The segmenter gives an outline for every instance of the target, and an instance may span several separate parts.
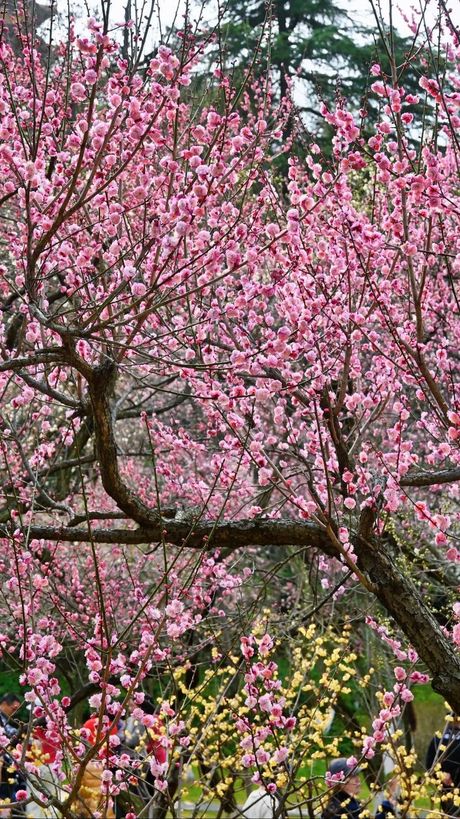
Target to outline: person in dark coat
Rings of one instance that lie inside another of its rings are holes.
[[[431,739],[426,756],[426,767],[429,772],[439,763],[443,774],[443,785],[441,798],[443,810],[447,816],[460,817],[460,808],[455,806],[453,798],[453,788],[460,788],[460,715],[452,713],[444,731],[441,737],[435,736]]]
[[[12,803],[12,816],[24,816],[23,806],[19,803],[14,804],[17,791],[25,788],[25,781],[22,776],[17,770],[12,758],[6,749],[0,756],[1,767],[0,776],[0,802],[8,802]],[[14,741],[18,733],[18,727],[13,720],[13,716],[21,706],[20,698],[16,694],[10,693],[4,693],[0,699],[0,728],[8,740]]]
[[[374,803],[376,807],[375,819],[389,819],[392,817],[399,816],[398,809],[398,800],[400,792],[400,787],[397,777],[391,777],[386,783],[383,791],[377,794]]]
[[[343,779],[338,782],[322,814],[322,819],[361,819],[361,812],[363,808],[357,797],[361,786],[359,771],[356,767],[350,766],[345,758],[340,758],[333,761],[328,768],[329,776],[343,775]],[[394,807],[389,800],[384,800],[379,807],[375,815],[375,819],[389,819],[396,814]]]
[[[332,776],[343,774],[343,779],[336,785],[333,793],[322,815],[322,819],[360,819],[361,805],[357,797],[361,786],[359,774],[359,770],[355,767],[351,768],[345,758],[340,758],[333,761],[328,768],[328,773]]]

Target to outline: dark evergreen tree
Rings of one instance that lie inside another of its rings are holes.
[[[298,77],[296,102],[300,111],[305,115],[303,122],[317,134],[319,128],[325,137],[324,120],[319,125],[319,102],[333,103],[335,98],[342,96],[358,110],[369,86],[369,68],[375,62],[379,62],[387,76],[391,77],[389,50],[393,49],[396,64],[402,67],[411,51],[411,40],[401,37],[394,31],[389,35],[376,25],[365,25],[354,20],[349,13],[334,0],[238,0],[227,0],[220,8],[218,46],[224,53],[227,63],[233,63],[236,78],[252,67],[253,74],[263,75],[269,66],[278,93],[281,97],[287,93],[290,78]],[[412,69],[404,79],[405,85],[416,86],[417,78]],[[369,110],[370,121],[375,118],[376,110]]]

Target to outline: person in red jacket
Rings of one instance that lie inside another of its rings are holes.
[[[163,723],[157,715],[155,721],[152,725],[146,728],[147,739],[146,746],[147,755],[153,755],[157,763],[162,764],[166,763],[167,759],[167,752],[166,748],[162,742],[162,738],[165,734],[165,728]]]
[[[33,729],[32,738],[33,753],[37,756],[39,756],[41,764],[49,765],[55,762],[60,743],[58,739],[52,739],[48,736],[46,727],[38,725]]]
[[[90,760],[86,766],[78,795],[79,815],[86,817],[92,816],[100,810],[107,796],[101,793],[101,778],[104,768],[109,764],[108,760],[111,753],[109,737],[118,734],[117,722],[105,715],[101,719],[99,714],[91,717],[83,723],[80,734],[81,739],[93,746],[100,745],[96,757]],[[114,807],[112,798],[110,798],[107,806],[103,808],[107,817],[115,817]]]
[[[140,720],[131,715],[127,719],[124,727],[123,736],[123,744],[128,748],[134,751],[141,757],[154,758],[159,765],[165,764],[167,760],[167,751],[163,739],[166,733],[164,724],[160,716],[156,713],[155,706],[149,698],[146,698],[140,707],[145,717]]]
[[[83,723],[82,727],[88,733],[82,735],[82,738],[89,742],[91,745],[95,745],[97,740],[99,742],[107,736],[107,732],[111,736],[117,734],[117,726],[112,720],[110,723],[110,730],[108,731],[107,717],[103,717],[103,722],[101,723],[99,715],[90,718]]]

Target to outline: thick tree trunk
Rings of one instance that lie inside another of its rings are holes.
[[[356,542],[355,549],[361,570],[366,573],[373,585],[374,593],[407,637],[431,673],[433,689],[443,696],[455,711],[460,713],[460,659],[455,648],[445,635],[440,625],[426,604],[407,573],[402,571],[398,565],[398,559],[393,556],[384,542],[371,539],[365,542]]]

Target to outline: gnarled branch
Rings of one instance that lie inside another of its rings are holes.
[[[154,526],[135,529],[99,528],[89,529],[77,527],[60,527],[32,526],[27,530],[30,538],[70,542],[89,542],[113,544],[146,544],[158,542],[163,539],[170,544],[181,546],[186,542],[187,547],[208,550],[218,548],[227,549],[229,553],[239,548],[254,545],[293,545],[317,548],[336,558],[339,554],[329,539],[325,529],[313,523],[300,521],[256,519],[216,523],[212,521],[200,521],[195,524],[189,522],[163,519]]]
[[[460,480],[460,468],[455,468],[430,472],[417,472],[407,474],[405,477],[401,478],[400,482],[400,486],[422,487],[440,484],[455,482]]]

